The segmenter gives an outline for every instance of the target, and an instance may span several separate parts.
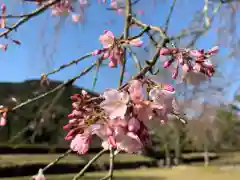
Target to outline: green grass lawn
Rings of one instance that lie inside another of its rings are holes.
[[[35,154],[31,155],[27,154],[10,154],[8,155],[0,155],[0,167],[4,167],[8,166],[8,167],[27,164],[47,164],[53,161],[59,156],[62,154]],[[96,154],[89,154],[78,156],[80,155],[71,154],[66,157],[60,161],[58,162],[61,164],[84,164]],[[234,152],[232,153],[223,153],[217,154],[221,157],[220,158],[212,161],[209,163],[216,164],[220,164],[228,162],[234,163],[235,162],[240,162],[240,152]],[[142,161],[149,162],[153,160],[150,158],[138,155],[124,154],[118,154],[115,158],[115,162],[137,162]],[[96,163],[100,163],[102,164],[107,163],[109,162],[109,158],[108,154],[104,154],[100,159],[98,159]],[[204,155],[201,153],[189,153],[187,154],[183,154],[183,158],[192,158],[202,156]],[[210,156],[215,156],[215,154],[211,152]]]
[[[47,155],[37,154],[32,155],[24,154],[14,154],[10,155],[0,155],[0,165],[1,167],[12,166],[28,164],[41,164],[39,163],[47,164],[55,160],[60,154],[45,154]],[[72,154],[59,161],[59,163],[70,164],[84,164],[95,155],[93,154],[88,154],[83,156],[79,156]],[[151,161],[151,159],[149,158],[138,155],[124,154],[120,154],[115,157],[115,162],[129,162],[146,161]],[[97,162],[106,163],[110,162],[109,161],[109,155],[105,153],[102,157],[97,160]]]
[[[114,176],[116,180],[122,180],[120,179],[131,180],[227,180],[225,179],[232,180],[239,180],[240,178],[240,174],[239,170],[222,170],[218,168],[214,167],[210,167],[206,168],[202,167],[184,166],[179,166],[179,167],[171,169],[158,169],[154,168],[150,169],[125,170],[119,170],[114,172]],[[92,180],[96,180],[106,175],[106,172],[96,172],[92,173],[86,173],[86,175],[81,179]],[[52,175],[46,176],[48,180],[70,180],[73,178],[74,174],[70,174],[68,175]],[[19,177],[15,178],[1,178],[1,180],[26,180],[30,178],[28,177]]]

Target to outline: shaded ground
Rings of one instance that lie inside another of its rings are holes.
[[[16,154],[12,155],[13,154],[9,155],[0,155],[0,167],[8,167],[20,165],[31,164],[47,164],[53,161],[61,155],[62,154],[44,154],[46,155],[40,154],[29,155],[27,154],[19,154],[21,155]],[[83,156],[79,156],[74,154],[71,154],[66,157],[59,162],[61,164],[84,164],[96,154],[87,154]],[[141,161],[147,162],[151,162],[153,159],[146,157],[138,155],[124,154],[120,154],[115,157],[115,162],[143,162]],[[108,163],[109,161],[109,154],[103,154],[97,161],[97,163],[102,163],[100,164]]]
[[[0,155],[0,178],[5,177],[26,176],[34,174],[38,171],[39,168],[43,168],[49,163],[55,160],[61,154],[13,154],[5,155]],[[95,154],[91,153],[83,156],[79,156],[75,154],[71,154],[63,159],[46,171],[46,174],[77,173]],[[144,156],[127,154],[118,154],[115,159],[115,169],[134,169],[142,167],[158,167],[159,163],[157,160],[149,158]],[[212,159],[210,162],[211,165],[221,165],[236,164],[240,164],[240,152],[232,152],[230,153],[222,153],[218,156],[214,153],[209,154]],[[203,153],[188,153],[182,155],[182,163],[194,165],[203,165]],[[101,158],[96,161],[88,170],[88,172],[98,171],[102,170],[103,171],[108,169],[109,163],[109,154],[104,154]]]
[[[212,167],[211,167],[206,168],[202,167],[182,166],[178,166],[180,167],[169,169],[147,169],[127,170],[115,171],[114,175],[116,180],[120,180],[124,179],[131,180],[177,180],[175,179],[182,180],[227,180],[225,179],[234,180],[239,180],[240,178],[240,172],[237,170],[227,170],[229,171],[218,169],[220,168]],[[83,179],[90,180],[96,180],[101,178],[106,175],[106,172],[95,172],[93,173],[86,173],[86,174]],[[50,175],[46,177],[50,180],[70,180],[73,178],[74,174],[69,174],[67,175],[60,175],[54,176]],[[28,177],[19,177],[15,178],[1,178],[1,180],[25,180],[30,178]]]

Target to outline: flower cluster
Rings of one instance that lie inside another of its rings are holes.
[[[160,55],[167,56],[171,56],[170,60],[165,61],[164,66],[164,68],[167,68],[171,66],[174,62],[176,63],[176,67],[173,72],[172,75],[173,78],[176,79],[179,73],[179,67],[181,66],[184,74],[191,72],[199,74],[203,74],[207,76],[207,77],[211,77],[214,75],[215,71],[213,64],[210,62],[209,57],[210,57],[218,51],[218,47],[217,46],[212,48],[206,52],[202,49],[203,50],[194,50],[175,48],[162,48],[160,51]]]
[[[75,22],[75,23],[80,21],[81,16],[80,14],[75,12],[74,9],[74,4],[76,4],[76,1],[74,0],[59,0],[61,1],[57,3],[52,6],[52,15],[57,16],[66,16],[70,14],[71,14],[73,22]],[[111,8],[116,11],[120,14],[122,14],[123,10],[123,9],[119,8],[122,3],[121,1],[117,0],[111,0],[110,5]],[[90,4],[88,0],[77,0],[78,4],[81,10],[84,11],[85,8],[89,6],[89,4]],[[51,1],[49,0],[37,0],[35,1],[37,5],[44,5],[49,2]],[[101,3],[106,3],[106,0],[97,0]]]
[[[102,59],[109,59],[110,61],[108,65],[112,68],[117,67],[118,64],[122,64],[123,56],[123,45],[129,45],[133,46],[140,47],[144,44],[143,43],[140,38],[137,38],[129,40],[123,40],[115,38],[113,32],[106,30],[105,29],[103,36],[102,34],[99,38],[99,40],[103,46],[103,49],[93,51],[93,55],[100,55]]]
[[[132,80],[129,84],[127,90],[107,89],[100,98],[96,101],[91,100],[91,97],[84,91],[80,94],[76,94],[72,96],[73,105],[72,103],[73,111],[69,116],[70,120],[68,124],[63,128],[69,131],[66,137],[66,140],[72,140],[70,146],[72,150],[78,152],[79,154],[83,154],[87,152],[93,135],[99,136],[102,140],[102,146],[107,149],[112,147],[120,151],[124,151],[130,153],[141,153],[145,146],[147,146],[151,144],[148,128],[149,123],[152,121],[159,121],[159,123],[165,123],[167,120],[167,115],[174,112],[173,105],[173,101],[175,101],[175,89],[169,85],[162,85],[156,84],[149,79],[142,79],[140,80]]]
[[[71,14],[72,20],[72,21],[76,23],[77,22],[80,20],[80,14],[75,13],[74,10],[73,5],[75,1],[73,0],[59,0],[61,1],[55,4],[51,7],[52,11],[52,15],[55,16],[66,16],[70,14]],[[45,5],[51,1],[49,0],[37,0],[35,1],[37,5]],[[79,0],[79,4],[81,8],[83,8],[88,5],[88,1],[86,0]]]

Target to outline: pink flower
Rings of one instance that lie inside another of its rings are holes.
[[[115,89],[109,89],[104,92],[103,96],[105,99],[100,105],[100,107],[104,109],[105,113],[111,118],[109,119],[118,118],[116,117],[124,118],[127,108],[127,104],[129,100],[129,95],[125,92],[120,92]]]
[[[121,134],[116,137],[117,144],[117,148],[120,150],[130,153],[140,153],[142,151],[143,147],[143,145],[140,139],[135,133],[131,132],[127,132],[126,134]]]
[[[111,119],[104,124],[98,131],[95,131],[95,134],[100,137],[103,141],[102,144],[103,148],[107,149],[111,148],[109,147],[111,146],[115,148],[119,151],[124,151],[130,153],[134,153],[141,152],[143,148],[143,144],[140,139],[138,135],[140,133],[141,129],[142,126],[140,121],[136,118],[125,119],[121,119],[117,118],[118,119]]]
[[[150,99],[153,100],[154,104],[159,106],[160,109],[161,107],[166,105],[171,104],[172,101],[174,97],[175,93],[175,89],[170,85],[166,85],[162,88],[154,88],[150,90],[149,95]]]
[[[0,118],[0,126],[5,126],[6,125],[7,117],[7,112],[3,112]]]
[[[176,48],[161,48],[160,53],[160,55],[165,55],[163,56],[170,55],[171,55],[180,51]]]
[[[139,102],[144,100],[145,97],[143,85],[139,80],[132,80],[130,83],[130,85],[128,90],[130,94],[131,100],[135,103],[139,103]]]
[[[41,169],[39,169],[38,174],[34,176],[33,175],[31,179],[34,180],[46,180],[45,175],[44,177],[43,170]]]
[[[109,48],[113,46],[115,38],[114,35],[111,31],[105,30],[103,36],[102,34],[99,38],[99,40],[102,44],[104,48]]]
[[[84,154],[88,151],[91,138],[92,137],[88,134],[77,134],[73,140],[71,141],[70,148],[74,151],[75,151],[79,154]]]
[[[146,101],[142,101],[141,103],[135,105],[133,111],[135,115],[136,113],[137,118],[141,121],[145,123],[146,122],[152,118],[153,114],[152,109],[150,105],[150,102]]]
[[[156,110],[157,114],[160,118],[161,121],[166,121],[167,119],[167,114],[168,114],[174,111],[173,106],[173,102],[175,99],[175,89],[170,85],[164,85],[164,87],[162,89],[158,88],[154,88],[150,90],[149,95],[150,99],[154,101],[153,102],[152,107]]]
[[[108,65],[110,68],[118,67],[117,66],[118,64],[122,64],[122,62],[123,52],[121,48],[115,47],[115,48],[108,50],[109,57],[108,55],[108,57],[110,61]]]
[[[140,128],[140,124],[139,120],[133,117],[133,118],[130,119],[128,123],[128,131],[136,133]]]

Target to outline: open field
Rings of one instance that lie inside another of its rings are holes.
[[[234,180],[239,180],[240,178],[240,172],[237,170],[232,169],[224,170],[214,167],[210,167],[206,168],[202,167],[184,166],[179,166],[179,167],[171,169],[158,169],[154,168],[148,169],[126,170],[117,171],[116,170],[114,174],[117,180],[125,179],[128,180],[177,180],[175,179],[182,180],[227,180],[225,179]],[[90,180],[100,179],[102,177],[106,175],[106,172],[95,172],[93,173],[86,173],[86,174],[83,179]],[[71,180],[74,175],[75,174],[70,174],[68,175],[51,175],[47,176],[48,180]],[[19,177],[15,178],[1,178],[1,180],[26,180],[30,178],[28,177]]]

